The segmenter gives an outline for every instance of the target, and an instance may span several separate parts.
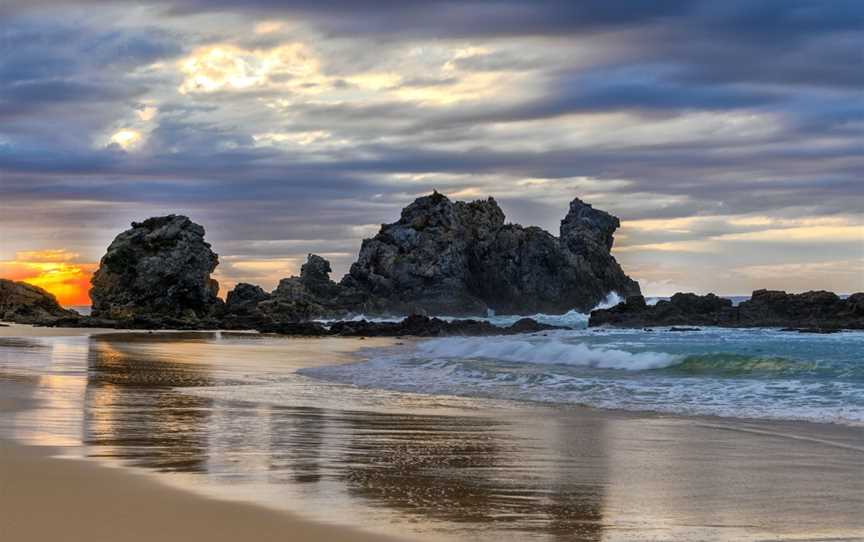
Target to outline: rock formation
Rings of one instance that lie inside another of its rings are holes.
[[[23,323],[31,323],[79,317],[78,313],[61,307],[54,296],[41,288],[25,283],[0,278],[0,321]]]
[[[351,315],[381,313],[384,309],[383,303],[367,293],[332,281],[329,276],[332,270],[327,260],[315,254],[309,254],[306,263],[301,266],[300,276],[282,279],[273,293],[266,293],[259,287],[243,283],[239,284],[228,294],[222,320],[225,326],[234,329],[256,329],[271,328],[271,324],[282,326],[287,323],[307,321],[314,319],[329,319],[344,318]]]
[[[92,317],[119,320],[139,319],[150,320],[156,327],[160,319],[169,319],[172,326],[181,323],[196,325],[202,320],[213,316],[222,302],[217,297],[218,283],[209,277],[218,263],[218,257],[204,239],[205,229],[184,216],[171,215],[151,218],[139,223],[132,222],[132,228],[123,232],[116,237],[101,260],[99,268],[91,280]]]
[[[620,225],[618,219],[577,199],[572,201],[558,238],[539,228],[504,223],[505,216],[494,199],[455,203],[437,192],[418,199],[404,209],[398,222],[383,226],[374,238],[364,240],[359,256],[340,285],[382,300],[389,312],[408,314],[418,312],[453,315],[484,315],[488,309],[511,314],[562,313],[572,309],[590,310],[612,290],[624,295],[639,294],[639,284],[627,277],[610,253],[615,229]]]
[[[656,326],[701,325],[732,327],[783,327],[812,330],[827,329],[864,329],[864,293],[854,294],[845,300],[833,293],[825,291],[813,291],[800,294],[788,294],[782,291],[758,290],[753,292],[751,299],[743,302],[735,308],[731,301],[711,294],[700,296],[690,293],[676,293],[669,301],[661,300],[652,306],[646,304],[643,296],[632,296],[615,307],[592,311],[588,326],[647,327]]]

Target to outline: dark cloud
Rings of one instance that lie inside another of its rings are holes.
[[[99,251],[111,230],[145,214],[184,212],[205,223],[227,261],[302,257],[308,251],[352,253],[368,225],[391,220],[414,195],[433,189],[497,195],[511,220],[554,228],[569,197],[586,192],[627,219],[760,214],[775,216],[857,216],[864,205],[860,172],[864,170],[864,108],[860,105],[864,84],[864,4],[854,0],[662,1],[621,4],[602,1],[371,2],[366,0],[309,2],[251,0],[240,7],[226,0],[153,1],[138,19],[128,13],[129,2],[62,2],[10,0],[0,5],[0,168],[4,229],[44,230],[44,224],[93,223],[87,234]],[[349,98],[329,102],[290,86],[294,72],[273,75],[268,86],[180,94],[181,73],[148,69],[153,62],[171,66],[198,46],[223,41],[261,50],[310,36],[328,83]],[[449,71],[419,67],[376,94],[350,78],[356,73],[397,71],[408,47],[434,47],[453,39],[459,47],[481,42],[492,51],[450,58]],[[500,72],[518,74],[530,92],[516,92],[505,84],[479,99],[449,105],[403,99],[398,91],[450,92],[472,76],[484,77]],[[126,128],[152,101],[159,113],[140,125],[142,144],[128,152],[107,140],[115,130]],[[690,240],[740,231],[719,220],[689,234],[656,232],[641,239],[653,242]],[[250,35],[253,22],[266,17],[301,22],[306,34]],[[571,137],[567,118],[596,118],[597,130],[618,130],[599,139]],[[67,17],[76,6],[100,9],[100,18]],[[621,115],[630,122],[605,129],[602,116]],[[525,179],[544,179],[543,189],[533,191],[518,184]],[[320,133],[323,143],[302,141],[303,133]],[[268,132],[284,137],[271,145],[260,144]],[[210,16],[206,29],[190,16]],[[592,178],[590,189],[572,179]]]

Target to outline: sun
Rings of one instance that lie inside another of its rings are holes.
[[[18,252],[14,260],[0,261],[0,277],[27,283],[42,288],[55,296],[62,306],[83,306],[90,305],[89,291],[90,287],[90,279],[96,267],[95,263],[78,263],[78,254],[59,249]]]

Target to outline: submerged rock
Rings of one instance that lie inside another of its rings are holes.
[[[29,324],[41,322],[49,322],[61,319],[75,319],[80,316],[77,312],[65,309],[59,305],[54,295],[41,288],[22,282],[18,282],[6,279],[0,279],[0,320],[4,321]]]
[[[419,198],[403,210],[399,221],[383,226],[374,238],[364,240],[357,260],[340,285],[367,293],[371,298],[384,300],[385,310],[396,313],[418,312],[453,315],[481,315],[491,309],[501,314],[562,313],[575,308],[586,311],[595,306],[612,290],[624,295],[639,294],[639,284],[627,277],[610,253],[618,219],[575,199],[561,225],[561,236],[557,238],[540,228],[506,224],[504,214],[494,199],[454,203],[438,192]]]
[[[649,326],[702,325],[732,327],[777,327],[801,330],[864,329],[864,293],[854,294],[845,300],[833,293],[825,291],[813,291],[800,294],[789,294],[782,291],[758,290],[753,292],[750,300],[744,301],[734,308],[731,301],[712,294],[701,296],[690,293],[677,293],[668,301],[662,300],[650,307],[641,296],[632,297],[612,308],[595,310],[590,314],[589,327],[607,325],[620,327],[637,328]]]
[[[171,215],[151,218],[139,223],[132,222],[132,228],[123,232],[116,237],[101,260],[99,268],[91,280],[92,317],[126,321],[142,319],[157,327],[198,326],[202,321],[213,317],[222,303],[217,297],[218,283],[209,277],[218,263],[218,257],[204,239],[205,229],[184,216]],[[165,326],[161,326],[159,320],[165,320]]]

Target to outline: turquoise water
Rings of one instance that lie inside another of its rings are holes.
[[[802,334],[771,329],[730,329],[706,328],[691,332],[675,332],[660,328],[653,330],[580,329],[510,337],[442,338],[365,352],[365,361],[339,366],[322,367],[300,371],[307,376],[365,387],[424,393],[511,399],[641,411],[751,418],[800,420],[857,425],[864,425],[864,332],[845,332],[827,335]]]

